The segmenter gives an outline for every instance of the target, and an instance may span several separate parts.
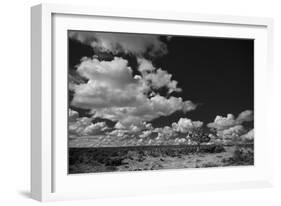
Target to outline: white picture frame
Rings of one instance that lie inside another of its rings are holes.
[[[32,62],[31,91],[32,95],[31,104],[32,111],[31,120],[32,124],[31,135],[31,197],[40,201],[47,201],[77,199],[158,193],[166,193],[213,190],[218,189],[235,189],[253,187],[268,187],[273,185],[273,136],[269,129],[267,120],[270,115],[270,108],[273,71],[273,20],[269,18],[193,14],[187,13],[142,11],[134,10],[103,8],[50,4],[43,4],[32,7],[31,12],[31,36]],[[111,173],[107,174],[67,175],[66,146],[65,131],[67,111],[62,112],[65,105],[67,95],[66,84],[58,84],[58,81],[67,82],[66,53],[66,29],[84,29],[82,28],[112,31],[132,31],[136,33],[145,31],[151,33],[184,34],[203,36],[247,38],[255,38],[255,166],[251,167],[235,168],[183,169],[179,170]],[[170,27],[174,27],[171,32],[166,29]],[[155,29],[154,24],[159,25],[159,29]],[[121,22],[116,26],[115,21]]]

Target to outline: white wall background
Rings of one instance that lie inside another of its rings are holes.
[[[28,198],[30,163],[29,159],[30,151],[30,100],[30,6],[47,1],[25,0],[9,0],[1,2],[1,14],[0,50],[1,54],[0,77],[0,115],[1,128],[0,139],[0,199],[1,205],[36,205],[39,203]],[[275,148],[275,160],[276,187],[269,189],[257,189],[233,191],[220,191],[172,195],[168,196],[159,195],[155,196],[135,197],[109,199],[89,200],[77,202],[69,202],[47,203],[48,204],[73,205],[81,204],[86,205],[176,205],[182,204],[197,205],[225,205],[229,206],[236,205],[280,205],[281,201],[280,195],[281,191],[280,177],[281,171],[281,151],[281,132],[279,131],[281,96],[281,66],[279,61],[281,52],[281,22],[280,1],[270,0],[196,0],[192,1],[186,0],[140,0],[136,1],[132,0],[56,0],[47,2],[61,3],[82,4],[95,6],[100,5],[118,8],[119,7],[137,8],[151,10],[160,10],[213,14],[224,14],[250,16],[262,16],[275,18],[275,29],[274,33],[275,39],[274,47],[275,69],[275,84],[276,94],[274,111],[276,115],[272,119],[272,129],[276,131]]]

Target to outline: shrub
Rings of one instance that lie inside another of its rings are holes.
[[[119,169],[117,167],[113,166],[106,166],[105,169],[106,173],[107,172],[117,171]]]
[[[234,152],[232,157],[228,159],[224,159],[223,162],[227,163],[227,165],[253,165],[254,163],[254,152],[252,150],[248,150],[239,148],[236,148]]]
[[[122,164],[122,160],[124,159],[121,158],[111,158],[113,159],[109,159],[106,163],[105,165],[108,166],[120,166]]]
[[[214,149],[214,153],[218,153],[225,152],[225,148],[221,145],[216,145]]]
[[[218,153],[225,152],[225,148],[221,145],[209,145],[206,147],[202,147],[200,151],[202,152],[211,153]]]
[[[216,167],[220,166],[216,164],[211,162],[207,162],[209,163],[202,164],[203,169],[205,167]]]

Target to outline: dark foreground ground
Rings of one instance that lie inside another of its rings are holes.
[[[127,147],[112,147],[90,148],[69,148],[69,174],[102,172],[125,171],[134,171],[151,170],[168,169],[191,168],[221,167],[226,166],[254,165],[254,149],[252,144],[248,144],[246,145],[232,146],[210,145],[205,145],[200,147],[200,151],[197,151],[197,146],[176,145],[178,146],[149,146]]]

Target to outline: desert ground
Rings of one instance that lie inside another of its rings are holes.
[[[180,145],[158,146],[147,146],[125,147],[118,147],[80,148],[69,148],[69,174],[106,172],[123,171],[135,171],[152,170],[169,169],[192,168],[198,168],[215,167],[253,165],[254,163],[254,151],[253,144],[245,144],[243,145],[201,145],[199,151],[197,146],[191,145]]]

